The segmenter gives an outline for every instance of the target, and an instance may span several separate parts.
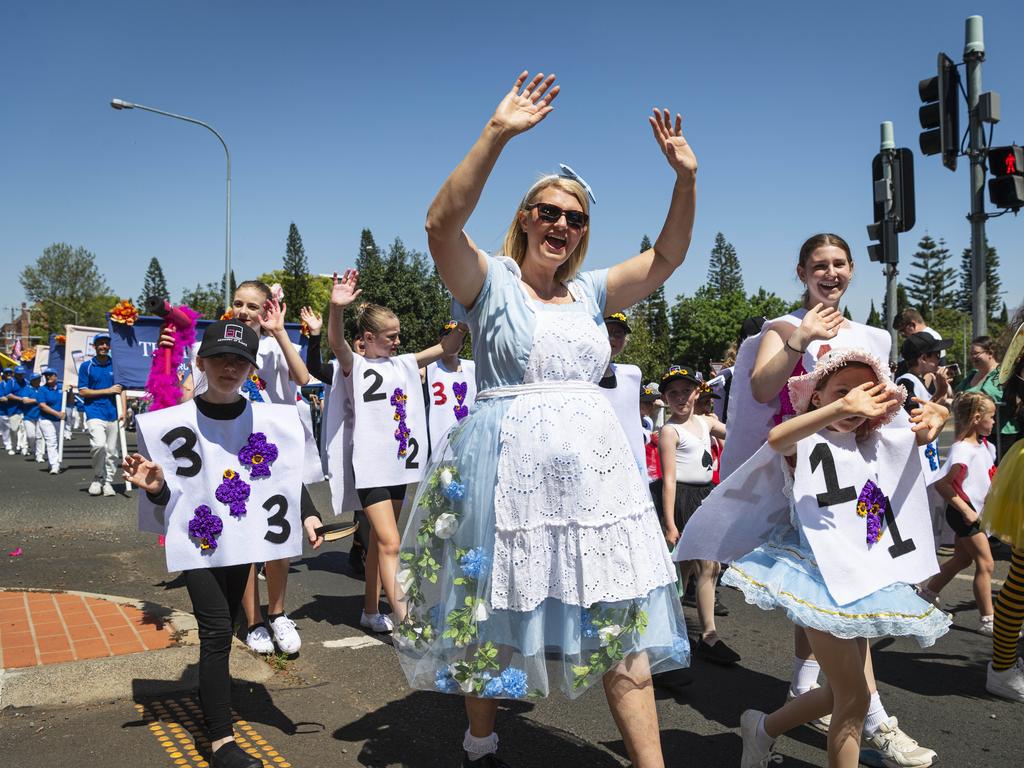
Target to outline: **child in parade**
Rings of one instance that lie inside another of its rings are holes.
[[[663,479],[655,484],[655,497],[662,521],[666,542],[673,549],[688,521],[713,489],[711,443],[713,437],[725,438],[726,428],[713,416],[700,416],[693,412],[700,390],[701,381],[694,369],[687,366],[673,366],[662,378],[660,388],[671,414],[659,434],[659,450]],[[715,618],[715,592],[720,569],[718,561],[682,560],[676,555],[675,560],[680,563],[681,583],[687,586],[692,576],[695,580],[695,602],[701,627],[701,635],[695,649],[696,653],[711,662],[726,666],[736,664],[741,657],[718,637]]]
[[[463,695],[469,724],[463,742],[463,766],[502,768],[495,725],[498,700],[545,696],[556,686],[574,698],[600,681],[633,765],[643,768],[664,766],[650,674],[687,666],[689,653],[673,570],[643,477],[637,472],[623,430],[598,385],[611,357],[603,319],[653,293],[681,264],[690,243],[694,216],[696,159],[682,134],[680,116],[656,110],[649,125],[676,178],[668,215],[654,247],[607,270],[580,271],[587,250],[592,190],[567,165],[533,184],[516,207],[504,241],[503,255],[495,258],[479,250],[464,228],[506,143],[545,119],[559,90],[554,77],[522,73],[503,98],[472,148],[443,184],[427,215],[428,243],[438,272],[471,326],[479,390],[475,411],[449,434],[420,485],[403,541],[399,579],[409,615],[396,630],[398,655],[411,687]]]
[[[658,449],[658,431],[663,424],[661,401],[660,389],[657,383],[649,382],[641,389],[639,406],[644,444],[646,472],[646,478],[652,494],[652,498],[656,500],[654,482],[662,478],[662,474]]]
[[[471,360],[464,360],[459,357],[459,349],[454,349],[451,353],[428,365],[425,370],[425,380],[427,388],[427,413],[432,455],[436,451],[447,431],[468,416],[475,402],[476,394],[475,363]],[[449,319],[442,329],[440,340],[459,329],[458,322]]]
[[[870,765],[930,765],[935,753],[919,756],[927,762],[886,761],[883,744],[871,743],[870,755],[861,754],[860,741],[871,699],[868,680],[873,679],[866,640],[882,636],[912,636],[925,648],[947,631],[951,619],[918,596],[909,585],[939,570],[929,541],[930,528],[923,472],[915,446],[934,439],[949,413],[936,403],[919,401],[910,416],[911,426],[884,427],[899,411],[906,393],[891,381],[887,366],[867,350],[841,349],[824,354],[811,373],[791,377],[787,392],[795,415],[771,430],[768,444],[721,485],[693,519],[680,546],[685,556],[714,554],[732,562],[722,581],[743,591],[747,601],[767,610],[779,607],[803,630],[827,679],[824,685],[805,692],[770,714],[748,709],[742,716],[743,768],[768,765],[776,737],[792,728],[831,713],[827,750],[831,768],[853,768],[862,757]],[[894,739],[898,725],[893,717],[881,729],[885,742]]]
[[[611,353],[610,362],[599,384],[604,394],[617,416],[624,431],[641,475],[647,477],[645,442],[639,397],[642,379],[642,373],[639,367],[615,362],[615,358],[622,353],[628,342],[631,331],[626,315],[620,312],[604,318],[608,334]]]
[[[63,428],[65,413],[63,406],[64,394],[57,386],[57,380],[58,374],[56,370],[48,368],[43,371],[44,383],[37,391],[40,410],[40,418],[37,424],[38,435],[37,440],[43,445],[50,468],[50,474],[57,475],[60,471],[60,464],[58,454],[58,444],[59,430]],[[37,458],[40,451],[37,444]]]
[[[301,426],[291,417],[290,406],[254,403],[240,396],[240,390],[256,369],[260,337],[245,324],[233,320],[215,322],[206,329],[195,363],[205,378],[203,392],[177,406],[138,416],[139,451],[123,461],[123,478],[147,493],[140,500],[140,528],[166,531],[166,557],[169,571],[182,571],[199,629],[199,696],[211,749],[212,768],[260,768],[262,761],[242,750],[235,742],[232,727],[229,662],[234,623],[254,561],[301,554],[301,538],[298,514],[304,441]],[[307,517],[300,526],[315,549],[321,543],[314,530],[319,520]]]
[[[87,491],[91,496],[114,496],[115,492],[112,486],[118,451],[118,435],[119,419],[116,398],[124,405],[124,397],[121,384],[115,383],[110,348],[111,341],[109,333],[103,332],[95,335],[92,340],[95,356],[81,364],[78,371],[78,392],[85,402],[86,429],[90,438],[90,452],[94,477]]]
[[[938,605],[938,595],[955,575],[973,563],[975,567],[973,590],[980,617],[978,633],[990,637],[993,633],[992,577],[994,562],[987,534],[980,527],[980,520],[995,468],[996,450],[987,440],[994,426],[996,405],[988,395],[976,391],[960,394],[952,403],[957,436],[933,485],[946,503],[945,518],[956,537],[954,553],[921,591],[921,597]]]
[[[716,407],[716,401],[720,401],[722,396],[713,389],[710,382],[705,381],[701,383],[694,407],[694,413],[699,416],[707,416],[720,421],[715,411]],[[713,461],[712,468],[713,472],[712,483],[716,486],[720,481],[720,459],[724,443],[724,439],[712,435],[711,440],[711,453]]]
[[[356,355],[340,331],[328,336],[343,376],[351,380],[353,409],[351,464],[359,505],[370,522],[371,534],[365,560],[365,590],[360,625],[377,633],[390,633],[394,628],[394,619],[379,610],[380,593],[382,586],[396,620],[404,620],[406,610],[395,592],[400,539],[397,524],[408,483],[419,481],[429,445],[426,439],[425,411],[419,369],[447,355],[457,355],[466,335],[462,325],[442,337],[441,343],[417,353],[398,354],[401,330],[399,318],[389,309],[367,302],[356,309],[356,329],[365,349],[364,355]],[[336,273],[331,296],[332,327],[340,329],[343,313],[361,294],[356,270],[346,270],[339,280]],[[337,467],[331,463],[332,477],[345,471],[344,460]]]

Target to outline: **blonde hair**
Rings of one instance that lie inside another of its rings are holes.
[[[398,320],[397,315],[389,308],[367,301],[358,307],[355,314],[355,322],[357,331],[360,336],[367,332],[376,335],[381,333],[385,323],[391,320]]]
[[[558,176],[548,175],[538,180],[525,194],[505,235],[502,252],[521,266],[525,258],[527,247],[527,238],[520,222],[520,214],[530,205],[534,203],[541,192],[551,187],[556,187],[573,196],[580,205],[584,213],[589,216],[589,197],[581,185],[572,179]],[[586,254],[589,240],[590,228],[588,222],[574,251],[562,265],[556,270],[555,279],[561,282],[566,282],[574,278],[579,271]]]
[[[951,408],[954,418],[956,440],[961,440],[968,434],[972,427],[975,416],[982,413],[985,404],[991,404],[995,409],[995,401],[986,393],[975,391],[969,391],[958,394],[952,404]]]

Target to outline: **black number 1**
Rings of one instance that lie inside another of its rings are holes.
[[[894,513],[888,498],[886,498],[886,503],[884,517],[888,529],[892,536],[893,543],[888,549],[890,556],[894,559],[909,553],[915,551],[916,547],[912,539],[903,540],[898,529]]]
[[[819,507],[824,507],[836,505],[857,499],[857,494],[854,486],[840,487],[838,479],[834,460],[829,446],[825,443],[818,443],[812,450],[809,458],[812,473],[821,465],[825,480],[826,491],[815,496]]]

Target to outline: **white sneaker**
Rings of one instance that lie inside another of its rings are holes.
[[[826,714],[820,718],[807,722],[805,725],[827,735],[831,721],[831,714]],[[791,687],[787,694],[787,702],[797,697]],[[813,683],[810,689],[812,690],[820,687],[818,683]]]
[[[987,670],[986,690],[991,694],[1017,702],[1024,702],[1024,659],[1018,657],[1014,666],[1006,670],[997,671],[989,664]]]
[[[864,738],[866,745],[860,752],[860,761],[866,765],[876,768],[924,768],[931,766],[937,755],[933,750],[922,747],[898,727],[897,717],[890,717],[888,721],[882,725],[870,736]]]
[[[747,710],[742,713],[740,721],[742,744],[741,768],[767,768],[769,762],[782,763],[782,756],[772,752],[773,743],[767,750],[763,750],[758,746],[757,735],[758,727],[766,713],[756,710]]]
[[[109,482],[105,482],[102,487],[102,495],[106,497],[117,495],[116,494],[115,490]]]
[[[274,652],[274,644],[271,638],[267,627],[263,625],[259,625],[247,634],[245,642],[250,649],[261,654],[270,654]]]
[[[977,631],[978,634],[989,637],[993,636],[994,630],[994,616],[989,616],[985,617],[981,617]]]
[[[10,449],[7,449],[7,454],[10,455],[15,455],[15,451],[16,450],[8,448]]]
[[[387,614],[377,613],[368,614],[363,610],[360,620],[360,625],[365,628],[371,629],[375,633],[390,633],[394,630],[394,625],[391,619]]]
[[[89,495],[94,496],[99,496],[102,492],[102,486],[100,481],[94,480],[90,485],[88,489]]]
[[[48,472],[52,475],[56,475],[59,474],[60,470],[59,466],[53,465],[55,466],[51,466],[50,472]]]
[[[35,461],[37,462],[35,463],[45,463],[45,458],[41,457],[36,457]]]
[[[274,641],[279,649],[284,653],[291,655],[297,653],[301,646],[301,640],[295,628],[296,623],[285,615],[282,615],[270,622],[270,627]]]

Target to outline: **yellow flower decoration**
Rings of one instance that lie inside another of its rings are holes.
[[[618,321],[623,323],[627,323],[627,318],[625,314],[621,312],[616,312],[609,316],[610,319]]]
[[[251,461],[252,464],[260,464],[264,462],[264,457],[259,454],[253,454]]]
[[[200,548],[203,550],[210,549],[210,544],[208,539],[202,538],[200,541]]]
[[[865,502],[861,501],[862,502],[858,502],[856,509],[858,516],[865,517],[867,513],[867,506]]]
[[[223,477],[229,480],[235,478],[236,474],[233,470],[229,468],[223,472]]]

